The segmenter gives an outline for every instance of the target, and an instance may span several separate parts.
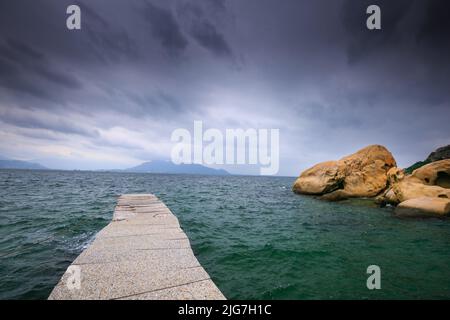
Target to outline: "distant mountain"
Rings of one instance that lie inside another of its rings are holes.
[[[27,162],[28,161],[14,160],[0,160],[0,169],[26,169],[39,170],[43,170],[47,169],[47,168],[37,163]]]
[[[215,169],[206,167],[202,165],[196,164],[182,164],[176,165],[170,161],[158,160],[143,163],[135,167],[124,170],[128,172],[157,173],[183,174],[188,174],[211,175],[229,175],[229,173],[222,169]]]

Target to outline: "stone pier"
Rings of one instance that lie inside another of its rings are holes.
[[[120,196],[114,213],[112,222],[100,231],[91,245],[79,255],[67,270],[51,293],[48,299],[160,299],[183,300],[212,299],[226,299],[200,264],[194,255],[188,238],[181,228],[177,218],[162,201],[152,194],[129,194]]]

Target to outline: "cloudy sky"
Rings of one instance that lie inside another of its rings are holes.
[[[173,145],[169,137],[176,128],[193,129],[193,120],[202,120],[205,128],[280,128],[280,175],[295,175],[316,162],[339,158],[370,144],[383,144],[392,152],[401,167],[423,159],[435,148],[450,143],[450,19],[449,2],[445,0],[307,0],[125,0],[56,1],[52,0],[0,0],[0,157],[37,161],[51,168],[76,169],[126,168],[151,159],[168,159]],[[371,4],[380,5],[382,15],[382,31],[369,31],[366,27],[366,7]],[[69,31],[66,27],[66,7],[78,3],[82,12],[81,30]],[[252,167],[224,166],[233,173],[255,173]]]

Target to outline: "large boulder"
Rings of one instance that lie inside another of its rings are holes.
[[[295,182],[293,186],[293,191],[297,193],[306,194],[324,195],[323,198],[330,200],[339,200],[351,197],[373,197],[377,195],[387,187],[387,174],[388,170],[396,166],[395,160],[390,152],[384,147],[380,145],[370,145],[356,152],[337,161],[331,161],[320,163],[304,171]]]
[[[376,199],[381,203],[397,204],[411,199],[425,197],[450,199],[450,159],[446,159],[430,163],[415,170],[411,175],[406,175],[401,169],[391,169],[388,173],[388,178],[389,188],[384,192],[385,193]]]
[[[450,215],[450,199],[443,198],[427,197],[420,197],[407,200],[402,202],[396,207],[395,211],[395,215],[399,217],[444,217]]]
[[[326,161],[328,162],[323,162],[316,165],[311,168],[304,171],[294,184],[293,188],[294,192],[308,194],[315,194],[313,195],[328,193],[340,188],[340,183],[346,178],[343,174],[342,166],[336,161]]]

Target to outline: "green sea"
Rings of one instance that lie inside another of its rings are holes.
[[[96,233],[110,222],[117,196],[124,193],[153,193],[162,199],[179,219],[182,227],[189,236],[195,255],[227,298],[232,299],[450,299],[450,220],[427,219],[423,220],[394,218],[392,208],[377,208],[364,199],[334,203],[320,201],[312,197],[293,194],[291,188],[295,178],[281,177],[176,175],[92,172],[0,170],[0,299],[46,299],[68,266],[93,239]],[[368,290],[366,285],[368,265],[378,265],[381,269],[381,290]]]

